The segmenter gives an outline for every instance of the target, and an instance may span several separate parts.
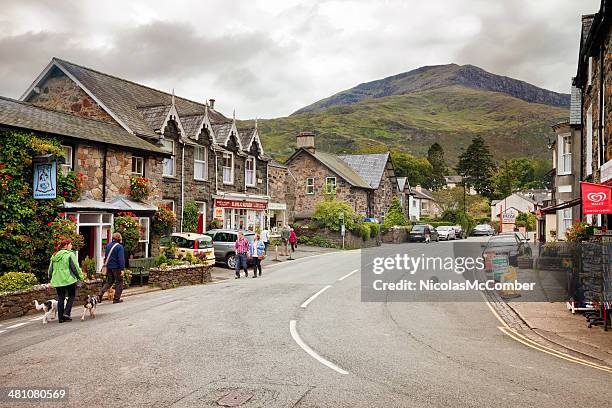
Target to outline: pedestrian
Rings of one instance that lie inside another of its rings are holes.
[[[264,228],[262,232],[261,233],[261,240],[264,244],[265,248],[265,252],[267,253],[270,242],[269,243],[270,231],[267,229],[269,228]]]
[[[122,244],[122,237],[119,232],[115,232],[112,236],[112,241],[106,247],[104,264],[106,267],[106,281],[98,295],[98,302],[102,303],[102,298],[105,292],[115,284],[115,293],[114,295],[113,304],[123,302],[121,296],[124,285],[125,255],[124,247]]]
[[[79,265],[76,255],[72,250],[72,241],[69,239],[63,239],[60,244],[60,250],[52,256],[48,270],[51,286],[55,288],[57,295],[59,323],[71,321],[71,312],[76,294],[76,288],[77,282],[84,279],[83,273]],[[66,295],[68,299],[65,304]]]
[[[261,263],[265,257],[265,246],[264,242],[260,239],[260,235],[256,234],[253,242],[251,243],[249,248],[250,252],[250,256],[253,261],[253,278],[257,278],[257,273],[259,270],[259,276],[263,275],[262,274],[262,267]]]
[[[242,267],[245,273],[245,277],[248,277],[247,258],[249,251],[250,246],[249,241],[245,238],[244,234],[241,230],[238,235],[238,238],[234,245],[235,253],[235,272],[236,276],[235,279],[240,279],[240,271]]]
[[[291,246],[291,251],[294,252],[297,247],[297,236],[293,228],[291,228],[290,231],[289,242]]]
[[[428,225],[425,225],[424,230],[424,239],[425,243],[429,243],[431,238],[431,231]]]
[[[288,225],[284,225],[282,230],[281,231],[281,238],[283,246],[283,252],[281,255],[287,256],[289,255],[289,251],[288,246],[290,235],[290,230]]]

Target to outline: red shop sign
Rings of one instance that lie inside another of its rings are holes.
[[[608,186],[584,182],[581,183],[583,214],[612,214],[612,188]]]
[[[267,210],[267,202],[242,201],[232,200],[224,200],[216,199],[216,207],[229,208],[244,209],[263,210]]]

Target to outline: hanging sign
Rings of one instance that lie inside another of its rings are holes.
[[[217,199],[215,203],[217,207],[229,208],[244,209],[265,210],[267,207],[267,203],[265,202],[248,201],[228,200]]]
[[[581,182],[582,202],[583,214],[612,214],[612,188],[608,186],[584,182]]]
[[[34,163],[33,195],[33,199],[55,199],[57,196],[57,164],[56,160],[48,163]]]

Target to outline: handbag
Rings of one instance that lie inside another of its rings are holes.
[[[116,247],[118,244],[117,242],[110,250],[108,254],[109,255],[105,257],[104,262],[100,271],[101,276],[106,276],[108,271],[107,264],[110,257],[113,251]]]

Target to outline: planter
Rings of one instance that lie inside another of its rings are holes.
[[[533,258],[529,257],[519,257],[518,260],[518,268],[521,269],[533,269]]]
[[[197,265],[186,265],[174,266],[163,268],[151,268],[149,271],[149,284],[165,289],[174,288],[174,287],[200,284],[212,282],[211,269],[213,267],[199,264]]]

